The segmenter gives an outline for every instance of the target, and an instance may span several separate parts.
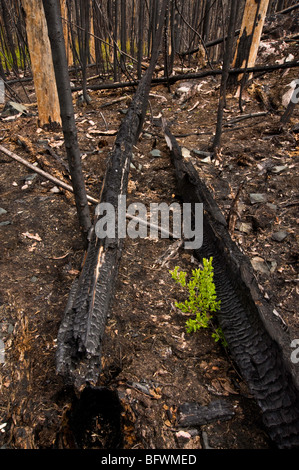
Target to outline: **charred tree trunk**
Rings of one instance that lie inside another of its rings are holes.
[[[60,8],[57,0],[43,0],[44,7],[48,28],[53,57],[54,66],[60,104],[62,125],[64,135],[65,143],[72,183],[74,190],[76,204],[79,221],[85,242],[91,225],[89,210],[82,171],[80,150],[78,144],[77,135],[69,76],[68,70],[63,31],[62,25]]]
[[[115,211],[115,237],[111,238],[107,237],[103,238],[97,236],[97,225],[101,220],[101,206],[98,206],[83,267],[79,278],[75,282],[71,291],[63,320],[58,333],[57,371],[77,387],[88,383],[96,384],[101,367],[101,349],[108,311],[113,294],[114,285],[117,274],[119,260],[122,252],[123,238],[118,235],[119,224],[118,199],[120,195],[126,195],[132,150],[140,134],[145,116],[153,71],[157,60],[164,20],[165,11],[168,0],[163,0],[159,29],[158,33],[155,37],[155,42],[150,65],[139,85],[133,100],[123,121],[118,132],[113,151],[110,156],[102,188],[100,202],[111,204]]]
[[[43,4],[42,0],[22,0],[22,4],[26,15],[26,26],[28,42],[37,101],[38,107],[39,123],[40,127],[46,126],[53,127],[61,124],[60,109],[52,58],[51,49],[48,34],[47,25],[44,13]]]

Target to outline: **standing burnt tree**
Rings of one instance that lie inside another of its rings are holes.
[[[220,88],[220,94],[218,107],[216,131],[212,147],[216,157],[219,151],[221,142],[222,127],[223,119],[223,113],[226,103],[226,94],[227,86],[229,75],[229,70],[231,62],[234,39],[235,34],[234,34],[236,22],[237,10],[237,3],[235,0],[231,0],[231,6],[229,23],[228,36],[225,42],[225,50],[224,54],[222,76]]]
[[[82,171],[80,150],[78,144],[77,135],[72,98],[65,46],[60,7],[58,0],[43,0],[44,9],[47,22],[53,58],[54,67],[57,86],[60,105],[62,125],[68,161],[75,197],[80,226],[84,237],[85,243],[91,224],[89,210]]]

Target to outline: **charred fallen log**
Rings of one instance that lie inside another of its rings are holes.
[[[101,348],[109,306],[112,298],[119,262],[122,252],[123,239],[119,237],[113,238],[97,238],[95,228],[99,218],[97,214],[89,235],[89,243],[80,277],[73,284],[58,335],[57,342],[57,371],[78,388],[87,383],[96,384],[101,368]],[[140,135],[146,111],[152,76],[157,60],[167,0],[163,0],[161,11],[161,19],[157,34],[150,66],[140,83],[126,115],[119,129],[113,149],[108,160],[106,172],[101,192],[100,202],[111,204],[117,213],[119,196],[126,195],[129,172],[133,146]]]
[[[249,259],[242,254],[230,237],[225,218],[207,188],[190,161],[183,159],[180,147],[164,122],[164,132],[176,173],[178,189],[185,203],[204,203],[203,246],[193,254],[199,259],[213,257],[216,290],[221,302],[221,309],[217,318],[229,346],[230,353],[247,383],[262,412],[264,423],[270,437],[278,448],[297,448],[299,444],[299,385],[294,364],[291,363],[291,339],[276,321],[272,311],[260,292]]]
[[[152,82],[152,86],[168,83],[172,85],[179,81],[198,79],[201,79],[210,76],[222,75],[222,69],[216,69],[212,70],[208,69],[203,71],[175,75],[171,75],[168,80],[165,77],[153,78]],[[238,75],[242,73],[268,73],[276,70],[280,70],[299,67],[299,61],[295,60],[290,62],[286,62],[282,64],[258,65],[254,67],[242,68],[234,68],[229,70],[229,75]],[[134,87],[138,85],[139,81],[137,80],[126,81],[128,82],[105,83],[92,85],[88,85],[86,89],[93,90],[108,90],[121,88]],[[72,92],[80,91],[83,87],[73,87]]]
[[[232,419],[234,417],[235,413],[232,407],[229,403],[224,400],[217,400],[213,401],[208,405],[204,405],[202,406],[197,403],[186,403],[180,406],[178,410],[178,422],[179,426],[185,427],[200,426],[213,422],[218,421],[224,421]]]

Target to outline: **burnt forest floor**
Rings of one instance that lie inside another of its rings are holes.
[[[272,446],[263,427],[259,410],[228,352],[212,339],[208,330],[188,335],[185,328],[186,317],[175,306],[175,300],[184,300],[184,293],[172,280],[169,270],[179,266],[190,273],[197,264],[190,252],[180,249],[165,265],[158,262],[174,241],[165,239],[133,239],[126,238],[114,300],[109,316],[103,350],[103,365],[98,385],[116,390],[120,399],[122,449],[268,449]],[[170,92],[162,85],[153,88],[143,133],[134,149],[128,192],[128,203],[179,202],[174,171],[158,118],[162,114],[167,120],[172,132],[207,184],[224,214],[228,216],[234,201],[235,207],[230,227],[232,238],[252,261],[260,287],[282,325],[290,329],[292,338],[298,338],[298,176],[296,172],[299,159],[298,135],[291,130],[298,121],[298,107],[286,129],[279,133],[277,127],[282,109],[224,127],[221,152],[217,161],[193,151],[208,151],[215,129],[220,79],[206,78],[198,92],[181,104],[175,92],[181,84],[172,85]],[[3,210],[0,218],[0,254],[0,315],[1,337],[5,345],[5,363],[0,365],[0,446],[17,449],[72,448],[75,444],[68,424],[73,397],[55,370],[56,338],[72,282],[80,271],[83,253],[73,196],[62,190],[1,153],[0,206]],[[114,135],[99,136],[96,131],[117,130],[134,92],[127,90],[90,91],[91,105],[80,106],[74,93],[77,128],[87,192],[95,198],[99,197],[107,157],[113,146]],[[38,129],[35,105],[29,107],[31,115],[0,121],[1,145],[69,183],[66,168],[60,161],[66,162],[62,133]],[[181,404],[195,402],[205,406],[216,399],[223,399],[233,407],[234,417],[186,430],[178,424],[178,409]],[[243,95],[244,114],[265,111],[265,102],[257,92],[266,85],[273,90],[297,77],[295,69],[261,76]],[[105,427],[90,423],[89,437],[80,443],[83,448],[111,447]],[[224,122],[241,116],[236,97],[228,96]],[[62,160],[55,158],[43,147],[46,143]],[[250,198],[257,193],[263,195],[262,202],[256,203]],[[34,87],[25,85],[34,103]],[[161,152],[152,154],[153,148]]]

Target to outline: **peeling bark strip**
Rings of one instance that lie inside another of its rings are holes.
[[[171,156],[176,172],[178,189],[184,201],[190,203],[203,203],[205,208],[203,228],[204,232],[204,239],[202,248],[193,252],[198,259],[213,257],[214,275],[217,295],[221,300],[221,310],[217,318],[227,341],[230,353],[247,383],[262,412],[264,423],[270,437],[278,448],[299,448],[299,379],[296,367],[291,361],[291,340],[288,333],[282,329],[259,290],[249,259],[242,253],[230,237],[224,217],[203,181],[199,177],[197,172],[191,162],[183,159],[179,145],[163,122],[166,141],[171,151]]]
[[[38,107],[39,123],[40,128],[46,125],[54,126],[61,123],[60,109],[54,71],[50,44],[48,36],[48,31],[44,13],[42,0],[22,0],[22,4],[26,15],[26,29],[31,62]]]
[[[122,251],[123,239],[98,239],[95,233],[96,217],[90,233],[89,243],[83,267],[79,278],[73,284],[64,316],[58,333],[57,366],[57,371],[78,387],[88,383],[96,384],[101,368],[101,349],[109,306],[113,296],[113,292],[117,274],[118,266]],[[126,195],[133,146],[136,142],[140,134],[146,112],[152,76],[156,64],[164,19],[165,11],[168,0],[163,0],[160,15],[160,25],[157,33],[150,66],[140,83],[137,89],[135,96],[119,129],[113,150],[109,158],[101,193],[100,201],[112,204],[117,214],[118,195]]]

